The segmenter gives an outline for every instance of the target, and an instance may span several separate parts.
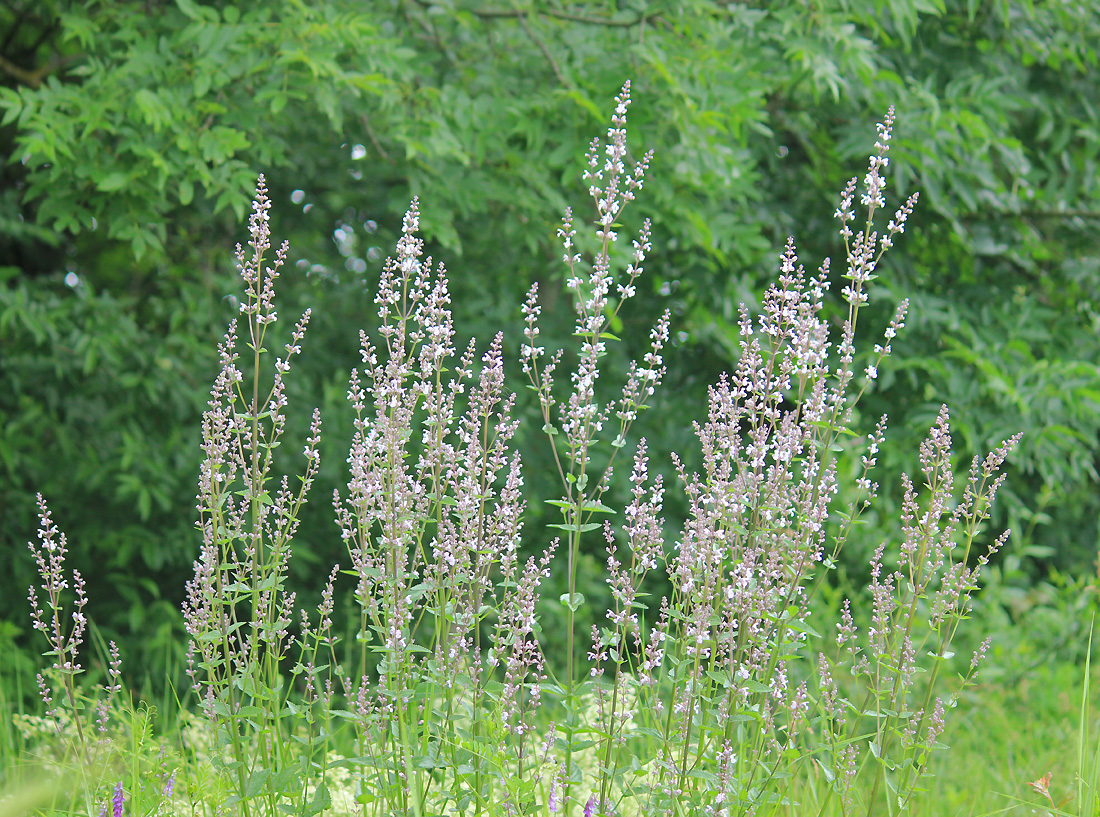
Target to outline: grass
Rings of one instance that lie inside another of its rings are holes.
[[[958,817],[1022,816],[1046,813],[1044,798],[1026,785],[1051,773],[1050,790],[1056,802],[1072,794],[1072,798],[1059,813],[1082,815],[1091,813],[1078,808],[1077,777],[1080,749],[1091,744],[1080,741],[1081,700],[1085,685],[1082,665],[1066,660],[1041,665],[1018,684],[979,683],[964,696],[948,724],[942,742],[951,748],[935,759],[927,782],[928,788],[913,804],[913,814]],[[58,779],[41,779],[37,760],[45,750],[41,738],[25,735],[10,717],[16,710],[10,690],[0,686],[0,766],[4,771],[4,797],[0,802],[0,817],[13,817],[32,813],[55,814],[80,813],[58,805]],[[180,724],[170,705],[158,710],[156,732],[177,754],[180,784],[201,790],[210,777],[209,758],[203,755],[202,731]],[[1091,668],[1089,694],[1092,713],[1100,706],[1100,694],[1097,690],[1100,668]],[[164,813],[191,814],[186,794],[166,808]],[[1089,715],[1087,733],[1100,735],[1100,719]],[[796,799],[813,802],[815,795],[799,795]],[[1011,655],[1000,659],[1010,663]]]
[[[1050,790],[1056,803],[1069,795],[1074,799],[1064,807],[1069,814],[1093,814],[1076,809],[1081,728],[1080,719],[1082,698],[1086,691],[1094,712],[1100,700],[1095,684],[1098,669],[1092,668],[1088,686],[1082,666],[1069,661],[1042,665],[1018,684],[1003,686],[996,683],[980,684],[968,693],[952,718],[943,740],[951,748],[936,761],[925,806],[920,813],[952,815],[1020,815],[1040,813],[1049,803],[1027,784],[1041,779],[1051,773]],[[1096,735],[1100,724],[1093,717],[1088,720],[1085,735]]]

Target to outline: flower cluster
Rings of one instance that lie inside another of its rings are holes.
[[[446,270],[424,255],[419,202],[413,199],[376,293],[377,327],[360,332],[360,364],[349,376],[347,398],[356,418],[347,457],[347,489],[333,493],[335,520],[348,553],[348,569],[332,566],[315,611],[300,610],[286,580],[300,513],[320,466],[320,416],[315,410],[305,440],[300,488],[272,475],[286,427],[286,378],[302,348],[310,311],[290,329],[271,365],[263,358],[279,323],[274,289],[288,250],[283,243],[270,263],[269,199],[261,176],[249,222],[249,251],[236,249],[245,295],[219,349],[220,365],[204,417],[197,514],[202,543],[184,603],[189,673],[208,726],[183,732],[191,752],[211,760],[224,787],[245,813],[554,813],[590,817],[632,814],[755,814],[792,806],[790,781],[795,774],[815,774],[821,814],[836,795],[844,812],[876,813],[886,792],[906,809],[961,687],[946,684],[952,643],[990,553],[974,554],[1017,436],[973,462],[958,492],[946,406],[920,449],[921,485],[904,476],[900,547],[883,539],[871,558],[867,617],[846,599],[833,635],[816,632],[814,595],[879,485],[871,476],[887,434],[886,416],[865,437],[855,433],[856,407],[904,326],[909,302],[902,301],[870,355],[857,354],[857,323],[879,264],[917,202],[910,196],[880,235],[873,223],[884,199],[894,110],[881,123],[859,200],[867,215],[863,230],[853,231],[858,178],[847,184],[836,213],[846,245],[845,317],[835,334],[825,312],[832,274],[829,261],[808,273],[790,239],[756,317],[742,305],[737,366],[709,389],[705,419],[694,424],[701,454],[698,470],[673,453],[672,464],[689,511],[679,532],[669,535],[664,505],[669,486],[632,428],[664,379],[669,312],[652,328],[647,349],[609,393],[603,369],[620,309],[633,297],[653,242],[648,219],[616,270],[616,227],[642,187],[651,154],[634,163],[626,142],[630,84],[619,94],[606,138],[592,141],[584,177],[595,208],[587,261],[571,210],[558,231],[575,311],[576,350],[548,352],[540,343],[538,284],[527,292],[521,357],[561,481],[555,538],[526,554],[521,547],[526,504],[515,395],[507,384],[504,334],[456,351]],[[74,681],[86,626],[84,581],[63,569],[67,544],[40,497],[40,540],[30,545],[41,579],[29,592],[33,626],[48,638],[52,667],[38,679],[50,720],[60,734],[80,708]],[[601,531],[609,609],[597,611],[586,650],[575,646],[580,558]],[[543,654],[541,589],[563,559],[566,592],[559,597],[567,644],[561,667]],[[86,798],[106,817],[136,810],[145,787],[124,788],[113,773]],[[108,650],[104,696],[92,709],[103,732],[120,686],[121,660],[113,642]],[[616,458],[633,445],[623,509],[609,508]],[[164,761],[151,812],[173,797],[177,779]],[[340,722],[351,732],[355,755],[336,754],[330,744]],[[350,609],[354,642],[337,652],[342,611]],[[961,685],[974,680],[988,640],[972,656]],[[351,604],[337,602],[342,575],[353,582]],[[660,584],[671,589],[656,605],[646,599]],[[856,789],[862,770],[871,787],[866,798]]]

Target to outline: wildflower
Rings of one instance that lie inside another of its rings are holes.
[[[970,669],[972,673],[976,671],[980,663],[984,657],[991,644],[991,636],[987,636],[981,643],[978,649],[973,653],[970,664]]]
[[[123,784],[120,780],[116,785],[112,802],[112,817],[123,817],[124,813],[124,791]]]
[[[1049,787],[1052,777],[1052,773],[1048,772],[1042,777],[1032,782],[1026,784],[1037,793],[1046,797],[1053,807],[1054,802],[1050,792]]]
[[[166,799],[171,798],[177,773],[177,770],[173,770],[166,781],[161,792],[161,797]]]

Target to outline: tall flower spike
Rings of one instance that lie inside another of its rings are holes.
[[[112,817],[124,817],[124,789],[123,784],[120,780],[116,784],[112,801]]]

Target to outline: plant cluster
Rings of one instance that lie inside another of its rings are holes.
[[[320,415],[314,411],[297,486],[275,469],[286,424],[286,381],[307,331],[308,309],[275,355],[276,284],[288,252],[285,243],[271,256],[268,195],[261,176],[250,220],[248,248],[236,252],[246,294],[220,348],[221,365],[204,418],[198,509],[202,545],[185,601],[192,687],[209,727],[211,773],[220,781],[201,802],[206,813],[509,814],[761,814],[794,808],[826,814],[892,814],[909,810],[959,690],[974,679],[984,647],[957,674],[951,646],[989,553],[977,551],[1014,437],[972,464],[957,492],[947,409],[943,408],[920,451],[922,486],[905,479],[901,542],[883,541],[874,553],[866,616],[857,598],[845,603],[835,630],[820,625],[816,602],[847,536],[879,489],[871,474],[886,434],[885,416],[866,437],[852,431],[857,402],[876,377],[907,314],[903,300],[865,366],[856,365],[857,322],[883,254],[904,230],[915,195],[879,230],[894,111],[882,122],[862,187],[852,178],[836,211],[846,248],[839,337],[832,333],[825,299],[833,277],[829,262],[809,274],[789,241],[758,318],[741,308],[739,365],[711,388],[705,420],[694,425],[702,452],[701,471],[674,462],[690,511],[682,531],[670,536],[662,509],[668,485],[652,468],[645,439],[631,444],[630,428],[663,379],[668,314],[651,331],[649,349],[608,397],[604,364],[618,310],[633,297],[650,247],[650,224],[643,224],[621,275],[615,249],[623,213],[644,186],[649,154],[634,163],[627,142],[628,83],[620,93],[606,138],[592,140],[585,175],[597,213],[590,257],[579,250],[574,217],[567,211],[560,233],[576,315],[576,350],[540,347],[538,287],[527,294],[521,358],[561,479],[560,519],[539,553],[519,549],[526,497],[502,335],[457,352],[445,270],[425,256],[415,199],[376,293],[378,329],[361,332],[361,368],[352,371],[346,395],[355,414],[346,488],[333,496],[336,520],[347,549],[347,568],[332,567],[317,611],[301,610],[286,581],[300,512],[319,468]],[[65,625],[63,543],[43,504],[38,561],[43,586],[31,590],[35,625],[48,636],[56,663],[40,679],[48,718],[74,717],[78,730],[66,757],[76,764],[93,749],[75,687],[85,591],[77,574],[74,627]],[[577,660],[575,620],[588,601],[576,590],[582,540],[603,537],[611,605],[585,642],[588,664]],[[553,571],[564,571],[568,649],[563,657],[544,654],[540,636],[540,587]],[[835,507],[841,480],[837,451],[862,449],[852,501]],[[341,644],[334,618],[341,587],[351,586],[354,643]],[[608,505],[619,456],[627,458],[629,500],[622,509]],[[127,787],[106,775],[88,802],[124,797]],[[117,691],[118,655],[113,651],[104,714]],[[672,591],[654,604],[651,590],[658,575]]]
[[[469,4],[270,0],[253,8],[222,4],[128,0],[82,5],[63,0],[15,0],[0,5],[0,255],[0,508],[0,549],[17,552],[36,519],[35,493],[46,494],[74,544],[70,557],[94,588],[94,620],[118,643],[137,687],[144,669],[183,659],[178,590],[191,563],[196,444],[214,338],[223,333],[237,285],[223,247],[245,219],[257,173],[262,167],[298,269],[279,283],[283,310],[303,298],[325,319],[310,326],[307,364],[290,380],[290,404],[319,403],[326,418],[326,442],[346,439],[341,392],[365,286],[373,285],[414,190],[425,204],[420,234],[463,275],[450,278],[457,327],[486,341],[512,320],[530,280],[553,277],[559,253],[549,222],[564,209],[563,185],[601,116],[601,95],[628,74],[635,78],[631,125],[655,149],[662,169],[646,178],[645,215],[652,219],[652,244],[640,293],[625,313],[628,324],[649,326],[667,302],[675,318],[661,403],[677,418],[698,415],[709,383],[739,359],[737,303],[758,304],[787,234],[841,260],[826,208],[863,150],[865,121],[894,101],[906,114],[891,143],[891,191],[923,195],[860,322],[878,327],[904,294],[912,310],[879,386],[860,404],[863,417],[890,413],[891,443],[878,457],[883,473],[918,472],[917,447],[944,402],[951,404],[954,445],[965,459],[1017,431],[1025,432],[992,524],[1016,531],[982,595],[1007,616],[984,627],[995,633],[1023,622],[1048,649],[1033,661],[1067,660],[1088,616],[1067,618],[1059,607],[1080,597],[1050,574],[1092,574],[1100,500],[1095,465],[1100,444],[1100,292],[1095,247],[1099,107],[1094,77],[1100,21],[1089,5],[1006,0],[996,4],[855,0],[819,9],[781,2],[758,8],[693,0],[616,11],[605,4],[575,15],[541,4],[485,10]],[[34,688],[29,628],[20,628],[30,561],[0,576],[0,645],[20,655],[0,668],[4,684]],[[308,508],[297,533],[323,562],[343,561],[327,515]],[[528,446],[521,429],[527,492],[552,497],[546,449]],[[901,496],[892,477],[877,498],[875,534],[897,535]],[[863,582],[877,540],[854,530],[840,567]],[[543,346],[563,345],[570,329],[544,282]],[[646,432],[654,459],[695,446],[685,422],[666,433]],[[313,492],[328,494],[341,482],[335,448],[328,449]],[[291,580],[301,599],[319,592],[299,560]],[[531,502],[524,517],[529,532],[557,510]],[[681,520],[686,502],[678,489],[666,496],[665,515]]]

